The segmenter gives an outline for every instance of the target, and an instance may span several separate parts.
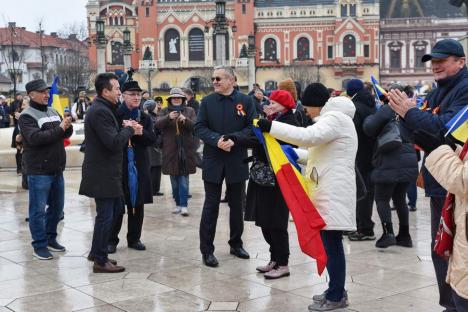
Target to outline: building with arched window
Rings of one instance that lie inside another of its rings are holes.
[[[448,1],[428,0],[400,1],[390,0],[381,0],[381,27],[380,38],[381,64],[381,84],[386,85],[393,83],[408,84],[416,86],[430,86],[433,81],[433,77],[430,66],[430,62],[422,63],[421,59],[423,55],[430,52],[432,46],[438,41],[445,38],[457,39],[467,34],[468,19],[459,8],[449,5]]]
[[[371,74],[378,75],[378,40],[379,0],[226,0],[226,17],[237,24],[237,32],[230,26],[226,36],[225,52],[227,64],[236,67],[239,85],[247,87],[248,71],[246,56],[254,57],[256,81],[268,89],[287,76],[305,83],[317,79],[335,89],[341,89],[345,80],[356,77],[368,81]],[[159,81],[166,81],[171,87],[190,81],[190,77],[209,77],[216,60],[216,37],[210,24],[216,13],[214,1],[200,0],[89,0],[87,5],[91,39],[94,35],[94,21],[99,17],[106,21],[106,34],[110,42],[107,54],[107,70],[123,69],[117,48],[122,41],[122,32],[128,27],[132,35],[132,66],[141,70],[143,80],[148,79],[147,68],[151,68],[151,79]],[[246,50],[249,45],[248,37],[255,34],[255,54]],[[96,49],[90,48],[90,58],[95,60]],[[140,79],[138,72],[134,78]]]

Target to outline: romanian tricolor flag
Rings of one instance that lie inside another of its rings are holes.
[[[321,274],[325,268],[327,261],[327,256],[320,235],[320,230],[324,228],[326,224],[320,215],[309,197],[305,181],[302,175],[289,161],[282,148],[275,138],[266,133],[262,133],[260,129],[255,126],[253,128],[255,134],[264,147],[271,166],[275,174],[277,182],[281,190],[284,199],[293,217],[297,232],[299,243],[302,251],[316,260],[318,273]],[[255,125],[257,120],[254,120]]]
[[[448,130],[447,134],[446,135],[450,134],[456,139],[462,142],[466,142],[468,138],[468,103],[464,108],[457,113],[445,126]]]
[[[48,106],[53,108],[58,111],[61,116],[63,116],[64,112],[64,108],[62,106],[60,102],[58,86],[58,76],[56,76],[49,92],[49,97]]]
[[[374,90],[376,94],[379,98],[383,96],[385,96],[385,98],[388,94],[387,91],[380,86],[378,82],[373,75],[372,77],[371,75],[371,82],[373,86]]]

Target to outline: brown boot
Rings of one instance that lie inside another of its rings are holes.
[[[94,262],[95,259],[93,255],[89,254],[87,258],[88,261],[93,262]],[[117,265],[117,261],[113,259],[108,258],[108,261],[112,263],[113,265]]]
[[[109,261],[102,265],[101,265],[96,262],[94,262],[93,271],[95,273],[119,273],[125,271],[125,268],[121,266],[118,266],[114,265]]]

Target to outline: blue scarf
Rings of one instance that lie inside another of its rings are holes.
[[[140,114],[139,107],[134,108],[130,110],[124,103],[122,103],[121,108],[126,118],[139,121]]]

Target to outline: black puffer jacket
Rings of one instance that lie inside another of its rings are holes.
[[[361,173],[371,172],[372,168],[372,160],[373,150],[375,143],[375,137],[366,135],[363,130],[363,124],[365,119],[376,112],[375,101],[371,93],[365,89],[363,89],[356,94],[352,99],[353,103],[355,104],[356,110],[353,120],[358,137],[358,148],[356,158],[356,164]]]
[[[402,132],[402,138],[403,144],[398,148],[384,154],[376,152],[374,146],[373,161],[374,170],[372,172],[371,177],[374,183],[394,183],[411,182],[415,181],[418,174],[417,156],[412,144],[409,141]],[[366,118],[363,125],[364,133],[372,137],[377,137],[380,133],[386,124],[394,118],[395,114],[388,105],[385,105],[374,114]]]

